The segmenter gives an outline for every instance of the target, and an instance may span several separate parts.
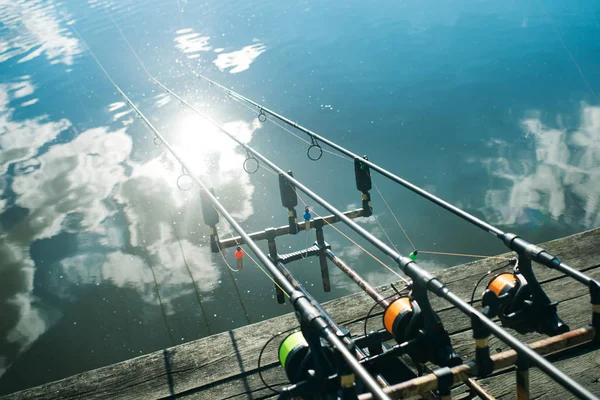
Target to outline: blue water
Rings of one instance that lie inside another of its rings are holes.
[[[0,395],[247,324],[291,311],[290,305],[276,305],[272,283],[246,257],[244,270],[231,274],[221,256],[211,254],[207,246],[208,229],[202,221],[196,188],[185,193],[176,189],[180,168],[128,109],[71,28],[75,27],[112,77],[203,177],[213,185],[224,204],[248,231],[286,224],[286,212],[280,205],[276,178],[262,169],[250,177],[242,171],[243,153],[230,141],[172,101],[152,84],[110,20],[112,15],[153,75],[237,134],[340,208],[356,207],[361,199],[354,186],[352,164],[326,153],[318,163],[306,160],[306,144],[269,123],[259,124],[255,115],[191,75],[190,68],[253,98],[382,165],[477,216],[537,243],[600,225],[600,3],[593,1],[461,1],[277,2],[153,0],[108,2],[0,0]],[[493,237],[375,175],[374,180],[417,248],[424,250],[494,255],[505,250]],[[395,277],[329,227],[325,236],[336,251],[373,284],[389,282]],[[305,260],[290,267],[320,301],[358,291],[331,265],[332,292],[323,294],[316,260]],[[373,191],[373,209],[385,233],[373,218],[360,222],[386,241],[385,232],[404,255],[412,248],[377,193]],[[470,258],[421,255],[420,265],[433,270],[465,262]],[[306,245],[305,233],[277,241],[281,252]],[[224,254],[226,261],[234,267],[233,251]],[[228,229],[220,223],[220,234],[228,236]],[[326,212],[312,204],[316,213]]]

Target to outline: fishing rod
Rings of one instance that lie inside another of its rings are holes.
[[[203,192],[205,198],[209,200],[216,209],[245,241],[246,245],[250,248],[260,261],[267,269],[275,281],[289,296],[292,304],[299,315],[299,320],[313,329],[340,354],[346,364],[361,380],[372,394],[378,399],[388,400],[389,398],[365,368],[363,368],[347,347],[331,329],[318,309],[313,305],[306,295],[292,285],[235,220],[228,211],[211,192],[206,184],[194,173],[192,168],[181,158],[164,137],[128,97],[110,76],[94,54],[88,46],[91,55],[115,88],[136,114],[162,143],[172,155],[189,174],[190,178],[194,181]],[[79,34],[74,30],[80,38]]]
[[[252,148],[237,139],[216,122],[201,113],[161,83],[146,70],[149,76],[158,86],[192,110],[203,117],[245,149],[248,157],[254,157],[256,161],[261,160],[272,169],[331,212],[343,222],[394,260],[399,266],[401,270],[412,278],[416,289],[422,293],[420,297],[428,303],[426,291],[431,291],[443,298],[471,317],[476,345],[479,351],[481,342],[485,342],[485,351],[489,360],[489,349],[487,345],[488,330],[523,355],[567,389],[580,398],[595,398],[592,394],[546,360],[538,355],[503,329],[499,327],[486,315],[478,311],[453,293],[441,282],[431,274],[415,264],[416,252],[409,258],[400,255],[323,199]],[[556,269],[569,270],[575,277],[589,281],[593,304],[600,304],[600,296],[597,284],[593,285],[595,281],[565,265],[542,249],[528,243],[514,235],[506,234],[488,224],[392,174],[367,160],[363,159],[334,143],[316,136],[311,136],[312,142],[311,147],[320,147],[316,139],[318,138],[335,148],[342,149],[355,160],[355,167],[372,168],[418,193],[421,192],[456,214],[475,223],[500,237],[504,235],[505,243],[520,254],[519,261],[523,258],[523,275],[527,274],[526,278],[533,280],[531,292],[539,297],[545,297],[546,302],[551,303],[532,274],[531,267],[531,259],[542,260]],[[568,328],[553,312],[552,328]],[[594,307],[592,322],[596,327],[600,322],[600,308]],[[121,31],[123,37],[143,67],[143,63]],[[486,330],[485,339],[479,336]],[[369,202],[363,196],[363,203]],[[550,308],[555,305],[549,304]]]
[[[573,394],[582,399],[597,399],[594,395],[582,386],[519,340],[497,325],[483,313],[479,311],[453,293],[440,281],[433,275],[417,265],[413,259],[399,254],[375,236],[349,218],[342,212],[285,171],[248,145],[242,142],[211,118],[198,110],[155,78],[150,78],[161,88],[188,108],[208,121],[214,126],[241,146],[250,154],[257,159],[265,163],[269,168],[283,176],[292,184],[333,214],[340,220],[392,259],[398,265],[400,269],[412,279],[415,286],[431,292],[449,302],[462,312],[469,316],[519,353],[527,357],[529,361],[547,374]],[[537,254],[531,249],[540,249],[536,246],[530,245],[524,247],[532,257]],[[528,243],[515,237],[511,242]],[[370,166],[363,158],[357,157],[356,159]],[[537,255],[548,254],[541,248]]]
[[[318,142],[322,142],[339,152],[353,159],[359,158],[363,163],[387,178],[399,184],[465,220],[502,240],[508,248],[520,254],[524,254],[533,260],[550,268],[555,269],[587,286],[592,290],[598,290],[600,285],[597,281],[564,263],[541,248],[526,241],[513,233],[508,233],[486,222],[434,195],[369,160],[363,160],[359,155],[270,109],[198,73],[192,71],[196,77],[220,89],[230,96],[255,107],[259,110],[259,118],[266,119],[265,113],[308,135],[313,141],[312,146],[319,146]],[[600,300],[592,304],[600,305]]]

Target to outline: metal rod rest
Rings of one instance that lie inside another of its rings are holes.
[[[224,249],[237,246],[239,244],[244,244],[245,242],[241,235],[236,237],[230,238],[220,240],[220,248]],[[266,231],[259,231],[249,234],[250,238],[255,241],[262,240],[266,240]],[[290,233],[290,229],[289,225],[274,228],[276,236],[283,236]],[[361,209],[352,210],[344,212],[345,215],[352,219],[358,218],[362,216],[363,210]],[[335,215],[324,216],[323,219],[327,225],[340,221]],[[306,222],[304,221],[297,224],[300,231],[304,230]],[[314,221],[309,221],[310,225],[310,228],[314,228]]]
[[[541,355],[546,355],[593,341],[596,332],[593,327],[588,326],[583,328],[578,329],[556,336],[540,340],[530,344],[531,348]],[[415,379],[390,386],[384,391],[395,399],[415,396],[427,391],[432,391],[437,389],[437,377],[432,373]],[[517,362],[518,354],[516,351],[511,349],[492,355],[491,357],[494,363],[494,371],[500,370],[513,366]],[[464,381],[470,377],[476,376],[477,372],[477,368],[475,362],[471,362],[451,368],[454,384]],[[373,397],[368,394],[363,394],[359,396],[359,400],[369,400]]]

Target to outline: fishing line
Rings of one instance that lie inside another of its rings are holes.
[[[129,41],[126,37],[109,10],[106,3],[104,8],[108,16],[111,20],[123,39],[131,50],[138,61],[144,70],[148,75],[148,76],[152,78],[152,76],[149,71],[146,67],[142,60],[134,49],[130,42]],[[89,49],[87,45],[85,46]]]
[[[396,251],[396,252],[400,253],[398,249],[389,236],[387,232],[384,228],[380,222],[378,217],[374,214],[373,215],[373,216],[377,224],[384,234],[388,240],[389,243],[393,246]]]
[[[265,386],[265,387],[269,389],[278,395],[281,391],[274,389],[274,385],[267,384],[262,374],[262,368],[261,363],[263,354],[268,345],[274,340],[282,335],[290,332],[299,330],[301,328],[299,327],[294,327],[284,331],[279,332],[271,337],[268,341],[264,344],[259,353],[258,360],[258,366],[257,370],[261,381]]]
[[[244,303],[242,297],[241,293],[237,284],[236,278],[234,276],[232,272],[239,272],[241,269],[235,269],[231,268],[224,255],[222,250],[218,250],[228,267],[230,276],[234,285],[240,304],[243,310],[245,316],[249,325],[251,323],[249,315]],[[238,249],[240,245],[238,241],[234,236],[232,231],[228,224],[224,224],[229,233],[233,237]],[[213,204],[213,208],[217,211]]]
[[[406,231],[389,205],[385,198],[382,194],[378,187],[374,182],[373,185],[384,203],[396,222],[402,231],[413,249],[413,250],[417,250],[413,243],[409,237]]]
[[[471,296],[470,303],[473,304],[476,291],[478,287],[484,279],[492,273],[504,269],[512,264],[512,262],[508,262],[502,266],[488,271],[478,280],[474,288]]]
[[[506,260],[510,260],[510,257],[468,254],[462,253],[442,252],[421,250],[417,250],[412,241],[405,230],[395,214],[382,194],[377,185],[374,182],[373,185],[389,211],[392,215],[395,220],[413,249],[415,254],[419,253],[423,254],[440,255],[461,257],[480,258],[490,258]],[[382,229],[389,241],[389,237],[383,228]],[[382,226],[379,224],[380,228]]]
[[[275,125],[281,129],[287,132],[299,140],[310,146],[314,145],[314,142],[309,141],[303,138],[299,135],[291,130],[280,124],[272,118],[268,117],[261,109],[257,117],[261,123],[262,122],[268,121]],[[244,107],[253,113],[256,111],[250,106],[237,97],[230,94],[228,97]],[[327,149],[320,148],[322,151],[347,161],[353,161],[349,157],[334,152]],[[195,71],[191,70],[192,74],[199,78],[198,74]]]
[[[419,254],[420,253],[435,255],[439,255],[454,256],[461,257],[482,258],[480,259],[488,258],[506,260],[510,260],[511,258],[512,257],[496,256],[480,255],[470,254],[456,253],[444,252],[430,251],[418,250]]]
[[[135,106],[128,98],[108,73],[107,71],[91,49],[87,44],[73,25],[70,26],[73,31],[84,44],[87,50],[107,78],[115,88],[125,99],[128,104],[133,108],[135,113],[139,116],[139,112],[136,110]],[[281,289],[284,294],[289,298],[289,294],[273,279],[269,273],[267,273],[249,253],[245,253],[257,266],[265,275],[270,280]]]
[[[552,28],[562,45],[562,46],[575,66],[580,76],[587,87],[589,91],[595,99],[597,103],[600,103],[600,99],[596,93],[587,79],[581,67],[566,44],[562,36],[556,27],[553,20],[550,16],[542,1],[540,0],[538,2],[544,13],[549,21]]]
[[[173,346],[176,345],[170,328],[168,322],[162,299],[160,295],[159,287],[154,270],[152,266],[152,262],[147,258],[147,263],[150,268],[153,278],[155,285],[156,294],[159,301],[160,306],[166,328]],[[119,92],[123,93],[119,87],[115,82],[110,76],[91,49],[83,39],[76,28],[72,24],[70,27],[77,36],[82,42],[85,46],[89,53],[106,76],[113,85]],[[138,225],[138,231],[141,237],[143,237],[141,230]]]
[[[176,239],[177,240],[186,269],[191,279],[199,306],[202,312],[207,330],[209,336],[212,334],[211,328],[209,323],[208,316],[203,306],[197,283],[188,264],[181,241],[176,228],[174,219],[168,206],[167,211],[171,220],[173,223],[173,232]]]
[[[180,25],[180,29],[183,29],[184,26],[183,21],[183,11],[182,9],[180,0],[176,0],[177,2],[178,13]]]
[[[142,60],[136,52],[131,44],[127,39],[122,31],[108,10],[106,11],[115,26],[130,49],[133,53],[135,57],[148,75],[153,81],[158,82],[152,75],[146,67]],[[386,205],[386,206],[403,232],[405,236],[415,251],[416,248],[396,216],[376,185],[374,184],[377,191]],[[486,256],[470,255],[453,253],[428,252],[420,250],[418,251],[422,253],[454,256],[458,256],[480,258],[487,258]],[[333,228],[337,230],[358,246],[360,248],[379,262],[387,268],[393,271],[393,270],[386,265],[380,260],[366,250],[344,234],[335,227]],[[346,160],[346,157],[331,152],[326,149],[321,149]],[[230,97],[241,103],[239,99],[235,96],[231,95]],[[310,143],[295,134],[293,135],[307,143]],[[263,113],[263,116],[270,121],[275,122]],[[292,133],[291,131],[276,123],[279,126],[283,129]],[[94,58],[97,59],[86,44],[86,46]],[[196,77],[202,77],[193,71],[192,72]],[[213,120],[205,116],[203,117],[210,120],[208,121],[214,122]],[[226,262],[230,270],[234,271],[227,262]],[[113,80],[109,77],[112,83],[115,84]],[[106,72],[103,67],[101,67],[104,71],[106,75]],[[233,94],[230,90],[229,94]],[[394,273],[399,276],[396,272],[394,271]],[[271,171],[275,174],[277,172]],[[244,104],[248,108],[250,107]]]
[[[169,324],[163,302],[160,294],[159,285],[147,249],[143,246],[144,252],[144,258],[152,274],[155,286],[155,290],[161,311],[165,327],[169,336],[172,346],[175,346],[175,342],[172,331]],[[142,244],[146,242],[143,233],[138,223],[137,228],[138,234],[142,240]]]
[[[164,322],[166,328],[172,344],[172,346],[175,346],[175,342],[173,337],[172,330],[169,325],[168,322],[165,309],[162,300],[159,289],[159,285],[157,281],[156,277],[151,261],[147,260],[148,265],[150,268],[153,278],[155,285],[155,289],[161,310]]]
[[[407,284],[410,285],[409,281],[397,272],[388,266],[382,261],[359,244],[339,229],[325,219],[322,220],[343,236],[372,258],[391,272],[402,280]],[[296,190],[292,185],[292,188],[298,197],[307,208],[308,206],[307,204],[299,193]],[[316,216],[323,218],[317,212],[313,210]],[[311,223],[308,221],[304,223]]]
[[[378,301],[371,307],[366,316],[364,320],[363,330],[364,336],[367,336],[367,325],[370,318],[372,317],[371,314],[375,308],[383,302],[391,299],[395,297],[399,297],[411,286],[407,285],[402,289],[403,290],[397,291],[391,295]],[[396,290],[395,288],[394,286],[394,290]]]
[[[268,274],[260,264],[252,256],[249,252],[244,252],[244,254],[248,256],[251,260],[267,277],[270,280],[289,298],[289,294],[272,278],[270,274]],[[228,232],[234,239],[236,245],[240,246],[239,242],[238,241],[233,234],[230,225],[227,223],[224,225]]]
[[[105,4],[105,10],[107,14],[133,54],[151,80],[156,80],[145,65],[143,61],[131,44],[114,18]],[[314,146],[314,140],[312,143],[304,139],[295,133],[268,117],[261,111],[259,114],[258,119],[262,122],[268,119],[272,123],[291,134],[298,139],[304,142],[310,146]],[[339,158],[351,161],[350,159],[345,156],[335,153],[326,149],[320,149]],[[228,96],[251,111],[255,111],[252,108],[242,102],[234,96]],[[186,63],[191,73],[198,78],[197,74],[191,67],[186,57]],[[180,21],[182,29],[184,22]],[[261,114],[265,118],[261,120]],[[181,19],[181,9],[179,14]],[[178,1],[178,9],[179,7],[179,0]]]

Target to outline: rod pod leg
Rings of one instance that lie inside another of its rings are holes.
[[[279,258],[277,250],[275,241],[276,233],[273,228],[269,228],[265,230],[268,243],[269,252],[269,256],[273,262],[273,263],[277,263]],[[278,304],[285,304],[285,299],[284,294],[281,288],[275,283],[275,289],[276,297]]]
[[[325,252],[326,251],[323,230],[324,222],[322,218],[315,218],[313,221],[313,226],[315,227],[317,244],[321,247],[319,254],[319,259],[322,281],[323,289],[326,293],[331,291],[330,279],[328,269],[327,258]]]
[[[423,287],[416,281],[414,281],[411,296],[417,303],[421,309],[425,336],[423,340],[426,345],[428,355],[427,358],[432,362],[443,367],[455,366],[462,363],[460,356],[456,353],[452,347],[449,336],[438,316],[432,308],[429,301],[427,289]]]
[[[518,358],[516,365],[516,400],[529,400],[530,398],[529,371],[529,362],[521,357]]]
[[[535,276],[532,266],[532,260],[525,255],[520,254],[518,258],[518,269],[527,282],[531,295],[532,302],[531,307],[531,316],[536,319],[535,328],[538,332],[552,336],[567,332],[569,331],[569,327],[557,316],[557,303],[551,301],[543,289]]]

